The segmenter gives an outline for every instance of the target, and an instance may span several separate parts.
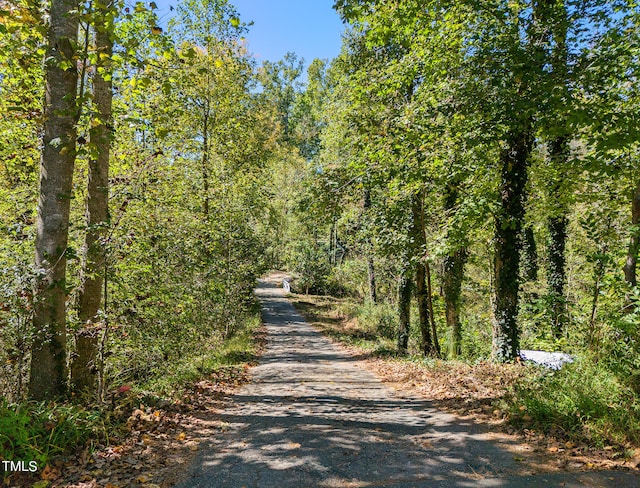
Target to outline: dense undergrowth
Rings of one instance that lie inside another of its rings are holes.
[[[254,303],[247,315],[231,336],[214,348],[213,344],[192,346],[192,352],[175,361],[167,362],[161,367],[156,368],[144,381],[110,385],[103,402],[96,402],[95,398],[75,397],[66,403],[22,402],[10,403],[5,400],[0,404],[0,460],[23,461],[27,467],[30,461],[36,462],[40,473],[50,463],[87,450],[91,451],[120,442],[127,433],[126,422],[132,411],[141,404],[151,405],[160,404],[170,405],[172,401],[184,398],[184,393],[190,389],[194,383],[205,377],[240,377],[239,372],[256,359],[260,342],[259,330],[261,323],[258,304]],[[11,473],[3,472],[6,478]]]

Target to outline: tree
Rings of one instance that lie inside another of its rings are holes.
[[[98,346],[101,318],[99,314],[102,303],[106,261],[106,238],[109,227],[109,164],[113,125],[112,116],[112,59],[114,39],[114,23],[116,12],[114,4],[109,0],[105,3],[99,0],[94,4],[95,54],[95,73],[92,81],[94,110],[90,115],[91,119],[90,140],[91,149],[89,153],[86,216],[87,229],[84,244],[84,257],[77,308],[80,327],[75,336],[76,349],[71,362],[71,377],[72,387],[78,391],[86,390],[90,391],[95,388],[98,371]]]
[[[34,332],[29,389],[29,397],[35,400],[42,400],[64,395],[67,389],[66,298],[66,267],[69,217],[77,133],[76,127],[78,75],[75,56],[75,48],[79,25],[78,11],[79,3],[74,0],[51,0],[45,69],[45,95],[42,156],[40,166],[40,183],[38,207],[36,242],[36,266],[42,270],[35,294],[34,313]]]

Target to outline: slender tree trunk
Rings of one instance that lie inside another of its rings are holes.
[[[410,328],[410,309],[412,285],[412,280],[410,266],[406,262],[403,270],[402,270],[398,286],[398,315],[399,319],[398,340],[398,350],[403,353],[407,351]]]
[[[373,254],[371,239],[368,235],[366,239],[367,255],[368,282],[369,298],[372,303],[376,303],[377,299],[377,295],[375,271],[372,253]],[[366,215],[371,207],[371,197],[370,190],[368,187],[364,189],[363,206]]]
[[[639,182],[635,189],[632,200],[632,231],[630,240],[625,264],[623,268],[625,279],[629,285],[635,287],[637,284],[637,277],[636,272],[638,255],[640,248],[640,182]]]
[[[377,303],[377,295],[376,280],[374,264],[372,256],[368,254],[367,258],[368,280],[369,285],[368,290],[369,288],[369,300],[373,303]]]
[[[108,201],[109,195],[108,181],[111,133],[112,84],[110,80],[111,68],[112,41],[108,26],[96,25],[96,48],[100,60],[93,82],[93,99],[97,112],[97,119],[101,122],[90,130],[91,143],[95,148],[97,156],[89,161],[89,167],[86,214],[88,228],[85,237],[85,256],[82,272],[83,281],[78,298],[78,315],[81,327],[75,335],[76,351],[71,363],[71,380],[73,389],[77,391],[96,389],[98,367],[97,360],[100,332],[98,312],[102,301],[103,275],[105,268],[106,251],[104,239],[109,225]],[[109,7],[97,5],[97,11],[107,12]]]
[[[40,167],[40,182],[36,232],[36,266],[43,271],[36,290],[33,316],[34,330],[30,375],[29,397],[34,400],[45,400],[65,395],[67,390],[66,323],[66,257],[73,172],[75,162],[77,133],[75,121],[77,112],[76,97],[78,78],[74,49],[76,43],[79,24],[77,12],[80,4],[75,0],[52,0],[50,7],[50,23],[47,36],[48,44],[45,67],[45,94],[42,157]]]
[[[431,331],[433,343],[434,354],[437,358],[441,356],[441,349],[439,343],[434,311],[433,306],[433,299],[432,284],[431,277],[430,266],[427,261],[425,264],[426,277],[427,289],[427,301],[430,318]]]
[[[507,141],[508,145],[501,154],[502,173],[499,189],[501,197],[501,206],[495,217],[495,251],[493,264],[495,285],[493,304],[493,354],[496,361],[503,362],[514,361],[519,356],[519,334],[517,322],[519,282],[519,265],[521,245],[521,234],[524,215],[525,189],[528,176],[528,159],[533,141],[528,126],[511,134]]]
[[[532,226],[527,226],[523,231],[523,257],[524,261],[522,265],[522,275],[525,281],[536,281],[538,277],[538,255],[534,232]]]
[[[329,264],[334,267],[335,263],[336,251],[334,247],[334,238],[335,220],[330,227],[329,246]]]
[[[421,347],[422,353],[426,356],[434,356],[436,352],[432,340],[430,325],[430,318],[428,298],[428,289],[426,281],[426,268],[424,262],[419,262],[416,267],[416,278],[415,276],[416,289],[415,294],[416,296],[421,336]]]
[[[446,323],[451,335],[451,339],[450,354],[452,358],[458,358],[462,353],[462,333],[459,315],[462,284],[464,276],[464,268],[467,258],[467,251],[465,247],[459,247],[447,255],[444,260],[442,287],[442,292],[445,302],[445,311]],[[454,184],[448,185],[445,201],[446,212],[450,212],[454,211],[458,198],[458,191]],[[448,236],[450,241],[452,232],[450,231]],[[462,246],[458,241],[455,245]],[[466,235],[462,240],[466,241]]]
[[[566,310],[566,302],[564,290],[566,282],[565,254],[568,220],[566,216],[562,216],[549,218],[547,225],[549,233],[548,258],[548,267],[547,278],[550,301],[551,321],[553,335],[558,339],[562,336],[566,326],[567,317]]]
[[[443,288],[445,303],[445,313],[447,326],[451,334],[451,344],[450,351],[451,357],[456,358],[462,354],[462,332],[459,314],[462,283],[464,276],[464,268],[467,258],[467,252],[466,248],[462,248],[446,256],[444,262],[444,271]]]
[[[426,279],[426,266],[424,261],[425,257],[426,238],[424,230],[424,221],[423,192],[421,191],[412,197],[412,220],[411,236],[418,255],[418,261],[416,266],[415,279],[416,288],[415,291],[421,335],[421,347],[422,351],[425,356],[433,356],[437,355],[434,346],[430,326],[430,315],[428,289]]]
[[[549,235],[547,273],[547,281],[550,304],[552,333],[557,339],[561,338],[566,327],[567,320],[565,291],[566,277],[566,266],[565,253],[568,221],[565,206],[559,201],[556,206],[558,210],[546,221]],[[566,168],[568,157],[568,137],[556,137],[550,144],[550,163],[561,171]],[[552,199],[562,199],[563,185],[560,177],[552,184],[550,190]]]
[[[209,167],[208,163],[209,159],[209,118],[210,114],[209,107],[209,100],[207,99],[205,103],[205,106],[203,114],[203,128],[202,156],[201,163],[203,183],[203,213],[205,221],[209,221],[210,206],[209,185],[210,187],[209,176]]]

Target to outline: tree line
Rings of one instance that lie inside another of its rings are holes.
[[[0,333],[3,341],[2,396],[15,401],[23,399],[45,400],[73,395],[104,398],[115,385],[147,381],[188,356],[215,349],[234,335],[253,311],[252,291],[256,277],[264,270],[269,196],[269,164],[281,151],[282,131],[268,86],[267,75],[248,52],[243,36],[248,28],[232,5],[224,0],[188,0],[171,9],[171,19],[160,19],[156,2],[128,4],[101,0],[92,2],[12,0],[0,2],[0,162],[2,233],[0,240]]]
[[[489,357],[504,363],[516,360],[522,346],[590,354],[598,361],[610,361],[630,379],[638,365],[637,276],[639,195],[638,132],[638,6],[629,1],[407,1],[339,0],[335,6],[347,25],[341,53],[321,75],[310,75],[303,97],[317,100],[313,124],[317,151],[307,154],[306,173],[298,195],[291,195],[290,203],[300,216],[291,233],[304,237],[289,261],[307,288],[359,296],[366,303],[391,304],[398,350],[406,352],[413,333],[411,314],[417,312],[417,348],[426,355],[470,358]]]
[[[155,2],[130,4],[52,0],[46,9],[32,0],[3,0],[0,4],[0,211],[3,223],[0,244],[0,333],[4,345],[2,395],[12,398],[48,399],[78,392],[103,393],[114,384],[148,379],[192,352],[194,343],[214,349],[233,335],[251,309],[251,293],[256,277],[271,266],[294,270],[300,290],[355,296],[378,325],[378,333],[395,338],[398,351],[457,358],[515,361],[522,345],[585,352],[608,361],[630,378],[638,367],[637,260],[639,246],[640,180],[638,173],[638,8],[632,2],[580,0],[500,1],[337,1],[335,7],[346,23],[342,52],[335,60],[313,60],[302,82],[304,62],[291,52],[281,61],[258,64],[247,50],[243,36],[249,27],[227,0],[184,0],[163,28]]]

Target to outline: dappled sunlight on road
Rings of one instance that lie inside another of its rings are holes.
[[[508,439],[499,445],[491,441],[487,429],[472,422],[438,410],[428,401],[400,397],[387,387],[372,373],[358,366],[357,360],[333,346],[330,341],[309,326],[286,299],[286,295],[273,277],[268,281],[262,281],[256,292],[263,306],[263,318],[269,333],[267,349],[260,363],[252,372],[252,381],[234,396],[232,405],[217,415],[226,427],[223,432],[212,437],[209,449],[203,449],[192,477],[182,487],[396,487],[411,486],[492,487],[531,486],[534,465],[523,455],[516,457],[517,446],[507,450]],[[570,486],[637,486],[636,479],[624,478],[601,481],[574,474]],[[551,474],[534,480],[545,485],[557,475]]]

